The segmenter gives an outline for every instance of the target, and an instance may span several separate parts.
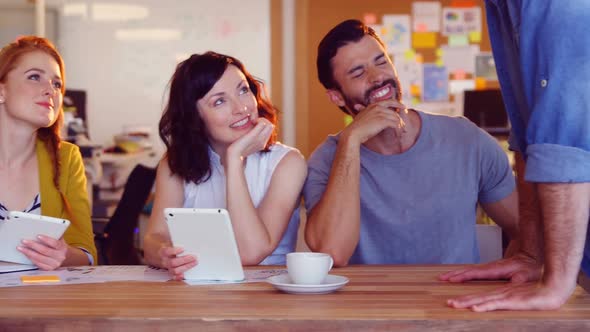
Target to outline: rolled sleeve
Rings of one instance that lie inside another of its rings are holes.
[[[523,66],[523,72],[526,78],[528,102],[532,109],[526,132],[526,162],[525,180],[533,182],[561,183],[590,182],[590,97],[587,86],[590,76],[590,43],[580,41],[580,36],[586,33],[590,16],[590,4],[583,2],[554,1],[540,6],[531,6],[527,14],[531,13],[523,23],[520,30],[528,32],[521,39],[522,58],[527,60],[527,66]]]
[[[525,180],[532,182],[576,183],[585,182],[590,182],[590,152],[574,147],[551,144],[534,144],[527,147],[527,161],[525,175]]]

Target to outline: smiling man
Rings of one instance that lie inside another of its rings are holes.
[[[357,20],[347,20],[334,27],[323,39],[318,48],[317,66],[319,79],[326,89],[329,99],[355,120],[337,135],[329,136],[310,157],[304,193],[308,217],[305,233],[307,243],[312,250],[332,254],[335,265],[366,264],[474,263],[479,261],[475,224],[477,202],[481,203],[485,211],[516,240],[518,232],[517,198],[514,179],[506,155],[493,138],[463,117],[450,117],[430,114],[405,108],[401,100],[401,87],[394,67],[381,41],[372,29]]]

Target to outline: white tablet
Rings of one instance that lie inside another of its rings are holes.
[[[22,239],[35,240],[38,235],[45,235],[56,239],[60,239],[70,224],[69,220],[15,211],[10,211],[7,219],[0,221],[0,261],[4,261],[25,264],[33,264],[26,256],[16,249],[16,247],[22,245]]]
[[[174,247],[182,247],[184,251],[183,255],[188,254],[196,256],[198,261],[198,265],[184,273],[185,279],[196,280],[217,280],[236,281],[244,279],[244,274],[228,210],[223,209],[165,208],[164,213]]]

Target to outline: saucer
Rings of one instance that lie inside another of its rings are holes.
[[[296,294],[325,294],[333,292],[339,289],[349,282],[349,279],[343,276],[333,275],[328,275],[322,284],[318,285],[313,285],[293,284],[288,274],[281,274],[283,275],[278,275],[267,278],[267,282],[271,284],[277,289],[287,293]]]

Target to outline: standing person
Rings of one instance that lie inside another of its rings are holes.
[[[169,270],[175,279],[181,279],[184,272],[198,264],[198,257],[187,255],[179,257],[183,250],[172,246],[168,229],[165,223],[163,209],[169,207],[214,208],[228,208],[243,265],[270,264],[284,264],[286,253],[294,250],[299,216],[294,215],[294,222],[288,223],[299,202],[300,194],[306,175],[306,162],[298,150],[276,142],[276,109],[263,95],[263,86],[248,73],[242,63],[233,57],[212,52],[202,54],[195,54],[178,65],[171,81],[169,101],[160,123],[160,135],[167,147],[167,153],[159,164],[156,179],[156,194],[154,206],[144,244],[146,257],[149,263]]]
[[[475,228],[477,203],[481,203],[485,211],[514,238],[518,233],[517,199],[513,175],[506,155],[494,139],[465,118],[434,115],[406,108],[401,102],[401,87],[394,67],[381,41],[374,30],[357,20],[347,20],[339,24],[326,34],[318,46],[317,66],[319,79],[326,89],[331,102],[353,117],[353,122],[338,134],[331,136],[315,150],[310,159],[304,193],[308,217],[305,233],[307,243],[312,250],[329,253],[337,266],[349,264],[451,264],[480,262]]]
[[[52,270],[61,266],[94,264],[96,257],[96,249],[94,245],[83,160],[76,145],[61,141],[60,130],[63,123],[62,101],[65,90],[65,72],[63,60],[53,45],[46,39],[27,35],[5,46],[0,50],[0,187],[0,220],[4,220],[10,210],[15,210],[67,219],[72,223],[61,240],[39,235],[37,240],[23,240],[18,249],[42,270]]]
[[[585,38],[590,17],[590,3],[581,1],[486,0],[489,33],[504,100],[512,125],[512,147],[522,155],[517,158],[524,164],[518,173],[521,199],[520,226],[523,246],[521,252],[511,258],[460,271],[453,271],[440,277],[444,280],[459,282],[476,279],[510,279],[516,283],[496,291],[449,300],[448,305],[458,308],[470,308],[475,311],[486,311],[502,309],[515,310],[533,310],[556,309],[563,305],[574,291],[581,264],[583,274],[590,275],[590,234],[588,228],[590,204],[590,96],[587,83],[590,78],[590,45]]]

